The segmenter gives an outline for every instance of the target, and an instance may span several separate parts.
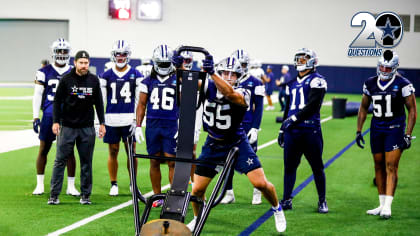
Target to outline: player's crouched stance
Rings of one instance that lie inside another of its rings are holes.
[[[208,136],[201,153],[199,160],[208,161],[216,161],[225,160],[231,148],[235,146],[239,148],[239,153],[234,168],[241,173],[246,174],[254,187],[260,190],[272,206],[272,210],[274,214],[276,229],[279,232],[284,232],[286,228],[286,222],[284,214],[279,204],[274,185],[267,181],[259,160],[249,143],[246,135],[240,124],[247,109],[249,102],[249,93],[243,89],[235,89],[236,81],[241,75],[242,71],[241,66],[235,57],[226,58],[222,63],[220,71],[222,77],[214,73],[213,57],[209,55],[203,62],[203,69],[211,75],[212,80],[206,80],[205,91],[206,99],[204,105],[204,130],[208,132]],[[217,173],[216,166],[210,163],[198,165],[195,171],[192,195],[204,199],[206,188]],[[194,219],[187,225],[192,232],[195,228],[197,216],[199,212],[199,207],[196,203],[192,203],[194,212]]]
[[[358,115],[356,141],[358,146],[363,148],[364,141],[361,133],[366,117],[369,105],[372,101],[374,109],[371,125],[370,143],[375,165],[375,173],[380,205],[376,208],[366,212],[370,215],[379,215],[383,218],[387,219],[391,217],[391,206],[397,185],[398,177],[397,173],[399,161],[403,150],[409,148],[411,144],[411,136],[416,120],[416,102],[414,94],[415,90],[412,84],[406,79],[397,74],[397,69],[399,65],[399,56],[394,52],[387,50],[379,60],[377,67],[377,76],[369,78],[364,84],[363,89],[363,96]],[[407,129],[405,129],[406,123],[405,122],[406,118],[404,104],[408,110],[408,122]]]

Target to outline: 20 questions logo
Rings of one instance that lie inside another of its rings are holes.
[[[358,12],[353,17],[351,21],[351,27],[362,27],[362,29],[349,46],[348,53],[348,57],[363,56],[381,56],[382,54],[383,48],[394,48],[400,43],[403,33],[403,26],[402,21],[396,13],[390,12],[383,12],[378,14],[376,18],[370,12]]]

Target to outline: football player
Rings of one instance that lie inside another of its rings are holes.
[[[40,195],[44,193],[44,176],[47,157],[53,141],[56,139],[56,135],[52,133],[53,115],[53,104],[54,98],[60,79],[66,74],[71,71],[71,66],[69,65],[70,55],[70,44],[62,38],[59,39],[54,41],[51,47],[52,51],[52,57],[53,63],[45,66],[36,72],[35,86],[33,100],[33,128],[35,133],[39,133],[40,145],[36,163],[37,173],[37,185],[33,193],[35,195]],[[67,164],[68,182],[66,193],[70,195],[79,196],[80,194],[75,187],[75,175],[76,161],[75,163],[74,152],[73,155],[69,157]],[[42,120],[39,119],[39,112],[41,108],[43,112]]]
[[[176,141],[175,136],[178,129],[178,108],[176,104],[176,99],[175,95],[176,89],[176,76],[171,61],[173,53],[168,46],[163,44],[158,46],[153,53],[153,67],[151,75],[144,79],[140,85],[140,93],[139,102],[136,111],[136,118],[137,126],[135,132],[135,136],[138,143],[143,141],[142,123],[147,109],[146,122],[146,144],[149,155],[170,157],[168,158],[174,158],[176,154]],[[161,160],[150,159],[150,176],[153,190],[155,194],[161,193],[161,172],[160,168]],[[175,165],[174,161],[167,161],[169,169],[169,182],[172,183]],[[158,207],[163,204],[163,200],[158,200],[153,203],[152,207]]]
[[[364,140],[361,133],[367,114],[369,106],[372,102],[374,108],[373,115],[371,122],[370,145],[374,160],[376,181],[379,197],[379,207],[366,211],[370,215],[379,215],[383,218],[387,219],[391,217],[391,206],[397,185],[398,177],[397,172],[400,158],[403,151],[411,146],[411,136],[416,120],[416,109],[415,90],[411,82],[398,74],[397,69],[399,65],[399,58],[397,54],[390,50],[386,50],[378,61],[377,68],[377,75],[366,80],[363,86],[363,95],[358,115],[357,125],[356,142],[359,147],[363,148]],[[408,111],[408,121],[406,126],[405,106]]]
[[[214,73],[213,56],[207,55],[203,63],[203,69],[211,75],[211,80],[206,80],[205,89],[205,97],[203,121],[204,129],[209,134],[203,147],[199,160],[208,161],[206,164],[198,164],[195,173],[192,195],[202,199],[204,199],[206,188],[217,173],[217,167],[210,162],[225,160],[230,150],[235,146],[239,148],[237,159],[234,168],[241,173],[246,174],[252,184],[261,191],[272,206],[272,211],[274,214],[276,231],[280,232],[284,232],[286,228],[286,221],[281,206],[279,205],[274,185],[267,181],[259,160],[249,143],[246,135],[241,125],[244,116],[249,106],[250,96],[249,92],[243,88],[236,88],[238,78],[242,77],[242,69],[240,64],[235,57],[226,58],[221,64],[219,74]],[[199,207],[196,203],[192,203],[194,214],[194,218],[187,226],[192,232],[195,228]]]
[[[151,73],[153,66],[151,64],[151,60],[148,58],[143,58],[141,61],[142,64],[136,67],[136,68],[144,77],[144,78],[148,77]]]
[[[242,76],[238,80],[239,88],[244,88],[249,92],[250,96],[250,103],[248,107],[247,111],[242,122],[242,126],[246,134],[247,134],[248,140],[255,153],[257,152],[257,148],[258,144],[257,140],[263,112],[263,100],[265,93],[265,88],[262,82],[258,79],[248,73],[249,61],[249,57],[247,52],[241,49],[238,49],[231,55],[236,57],[240,63],[243,71]],[[233,203],[235,200],[232,184],[233,175],[234,171],[229,178],[227,184],[227,191],[224,197],[220,203],[225,204]],[[261,204],[261,192],[256,188],[254,187],[252,204],[255,205]]]
[[[139,86],[140,82],[143,78],[142,74],[128,64],[132,53],[130,45],[126,40],[118,40],[113,45],[111,53],[111,60],[113,63],[113,67],[102,74],[100,79],[103,101],[106,101],[105,126],[107,131],[103,139],[104,143],[108,143],[109,156],[108,159],[108,168],[111,184],[109,195],[113,196],[117,196],[119,192],[117,183],[118,161],[118,155],[121,141],[123,141],[126,152],[128,156],[128,145],[126,140],[129,135],[134,132],[136,126],[134,110],[138,102]],[[127,168],[130,174],[130,163],[127,157]],[[137,158],[135,158],[135,165],[134,167],[137,174]]]
[[[318,65],[318,59],[315,52],[306,48],[302,48],[296,52],[294,60],[295,67],[298,72],[298,76],[286,84],[286,108],[284,115],[283,122],[279,133],[278,142],[281,147],[284,147],[284,164],[285,168],[284,179],[284,189],[283,198],[281,202],[283,209],[292,209],[292,193],[296,179],[296,173],[303,154],[308,161],[312,170],[319,199],[318,208],[318,213],[328,213],[328,208],[326,200],[326,181],[322,157],[323,147],[323,140],[321,131],[320,116],[320,110],[323,99],[327,89],[327,84],[323,76],[316,72],[316,68]]]

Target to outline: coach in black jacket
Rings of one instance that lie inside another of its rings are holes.
[[[73,151],[75,143],[79,154],[81,169],[81,195],[80,204],[91,204],[90,197],[92,186],[92,160],[95,141],[94,116],[94,110],[93,106],[95,106],[100,125],[99,132],[100,139],[105,135],[104,116],[104,109],[100,86],[98,77],[88,72],[89,62],[89,54],[85,51],[79,51],[75,56],[74,62],[75,66],[70,73],[66,75],[61,79],[56,92],[53,109],[53,131],[57,136],[57,151],[51,182],[51,192],[48,204],[54,205],[59,204],[58,195],[61,193],[64,171],[67,162],[67,158]]]

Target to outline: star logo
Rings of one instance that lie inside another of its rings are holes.
[[[394,145],[393,148],[393,150],[395,150],[399,148],[398,145]]]
[[[78,88],[77,89],[76,85],[75,85],[71,88],[73,93],[77,92]]]
[[[400,28],[399,26],[392,26],[389,19],[388,17],[385,26],[381,26],[377,27],[379,28],[384,32],[382,38],[380,39],[384,39],[384,38],[389,35],[392,39],[396,39],[395,38],[394,32]]]
[[[253,164],[253,160],[250,158],[248,158],[247,162],[249,166]]]

